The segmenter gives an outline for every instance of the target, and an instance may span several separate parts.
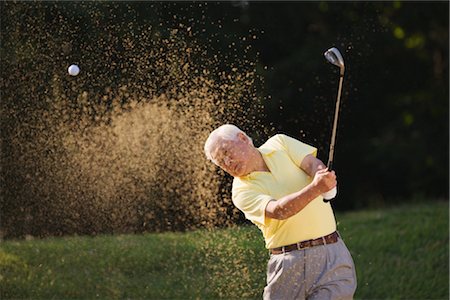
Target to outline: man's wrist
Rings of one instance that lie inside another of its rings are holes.
[[[313,181],[312,183],[311,181],[310,187],[311,185],[311,189],[310,189],[313,194],[317,196],[313,197],[316,198],[316,197],[321,195],[321,194],[326,191],[323,191],[318,183]]]

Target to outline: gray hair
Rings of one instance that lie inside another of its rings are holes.
[[[204,147],[204,151],[207,158],[217,165],[217,161],[212,157],[212,153],[215,149],[217,144],[220,140],[236,140],[239,133],[244,134],[252,143],[252,139],[244,132],[236,126],[232,124],[224,124],[211,132],[205,143]]]

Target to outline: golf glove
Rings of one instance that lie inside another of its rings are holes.
[[[327,192],[323,193],[322,196],[325,200],[330,200],[336,197],[337,193],[337,186],[335,186],[335,187]]]

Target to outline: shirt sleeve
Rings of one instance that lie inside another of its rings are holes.
[[[294,163],[298,166],[300,166],[305,156],[309,155],[310,154],[316,157],[317,153],[317,148],[314,147],[286,135],[280,135],[281,140],[288,154]]]
[[[270,201],[273,199],[272,197],[255,188],[248,185],[240,186],[236,186],[233,184],[232,196],[232,200],[234,204],[238,209],[244,213],[245,217],[256,225],[261,226],[265,226],[265,210],[268,203]]]

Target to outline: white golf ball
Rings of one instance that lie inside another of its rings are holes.
[[[73,76],[77,76],[79,74],[80,70],[78,66],[74,64],[72,65],[70,65],[68,69],[68,73]]]

